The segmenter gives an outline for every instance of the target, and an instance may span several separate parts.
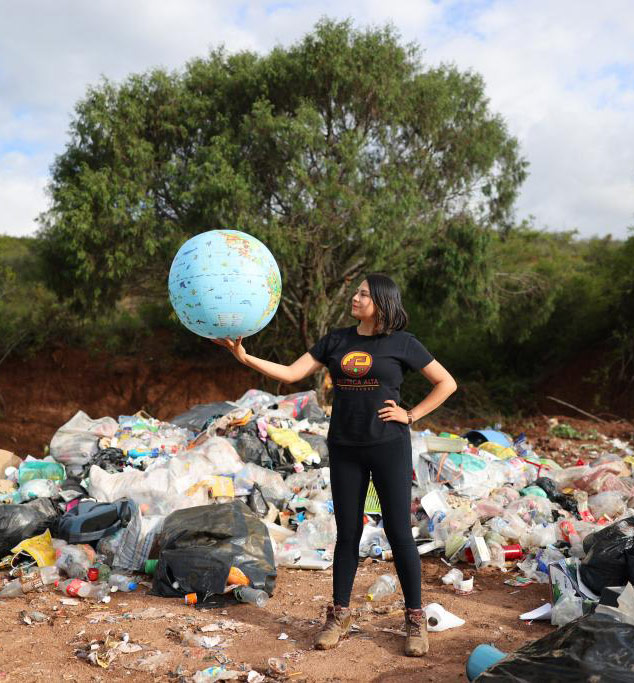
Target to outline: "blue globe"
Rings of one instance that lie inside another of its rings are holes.
[[[266,246],[253,236],[239,231],[222,229],[205,232],[192,237],[180,247],[171,265],[168,281],[170,301],[181,322],[191,331],[206,338],[229,338],[246,337],[257,333],[267,325],[277,310],[281,296],[281,276],[276,261]]]

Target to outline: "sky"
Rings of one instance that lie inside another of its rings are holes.
[[[631,0],[361,0],[278,1],[182,0],[0,0],[0,233],[19,236],[35,234],[37,215],[48,207],[45,186],[54,157],[63,152],[75,103],[103,76],[116,81],[156,66],[180,70],[189,59],[206,55],[210,49],[223,45],[231,52],[247,49],[265,53],[276,45],[288,45],[299,40],[320,18],[351,19],[358,28],[393,23],[405,42],[416,41],[423,49],[423,62],[431,67],[445,61],[482,74],[492,111],[502,115],[531,167],[516,204],[516,221],[531,220],[536,227],[552,230],[578,230],[580,237],[612,235],[623,239],[634,224],[634,6]]]

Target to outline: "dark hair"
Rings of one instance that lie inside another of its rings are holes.
[[[371,298],[376,307],[376,333],[381,334],[389,334],[394,331],[403,330],[410,320],[403,306],[399,286],[389,277],[381,273],[371,273],[364,278],[368,282]]]

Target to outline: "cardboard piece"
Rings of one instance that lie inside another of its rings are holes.
[[[0,449],[0,478],[4,478],[4,472],[7,467],[14,467],[18,468],[23,461],[21,458],[12,452],[7,450]]]

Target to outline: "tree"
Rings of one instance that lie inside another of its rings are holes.
[[[358,31],[348,22],[321,21],[303,40],[288,48],[279,47],[264,56],[246,52],[230,56],[221,49],[189,63],[181,73],[168,74],[158,70],[132,76],[119,86],[106,81],[91,89],[77,107],[66,149],[54,162],[50,187],[52,207],[42,218],[41,239],[57,292],[73,297],[80,310],[89,311],[113,304],[127,288],[163,288],[172,256],[185,238],[206,228],[229,227],[245,230],[263,240],[277,257],[283,276],[282,314],[259,341],[283,339],[290,354],[302,350],[345,317],[350,288],[368,271],[385,269],[404,285],[452,252],[458,267],[478,274],[486,266],[483,247],[491,230],[507,231],[514,198],[527,168],[502,119],[490,111],[481,77],[449,65],[425,67],[418,46],[402,44],[392,27]],[[464,285],[464,278],[447,278],[448,296]]]

